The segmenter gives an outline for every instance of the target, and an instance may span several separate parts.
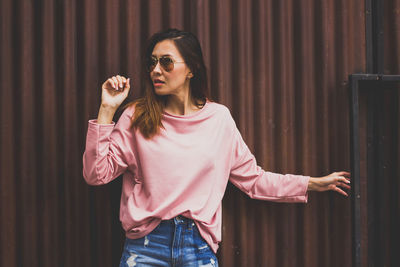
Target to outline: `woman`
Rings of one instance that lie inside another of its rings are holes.
[[[117,75],[106,80],[102,86],[102,98],[97,120],[89,120],[85,154],[83,158],[83,171],[86,182],[93,185],[106,184],[123,173],[123,182],[120,212],[120,220],[127,235],[120,266],[219,266],[215,255],[221,238],[221,202],[229,180],[252,198],[264,200],[291,202],[307,202],[307,191],[320,191],[333,190],[346,196],[344,189],[350,189],[347,172],[338,172],[319,178],[296,175],[284,175],[267,172],[258,167],[254,157],[244,142],[229,111],[225,106],[210,101],[207,92],[206,70],[199,42],[193,34],[173,29],[157,33],[150,38],[145,55],[146,63],[144,68],[146,95],[128,105],[115,126],[112,120],[115,112],[127,96],[130,88],[130,79]]]

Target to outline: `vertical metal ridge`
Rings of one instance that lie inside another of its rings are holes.
[[[393,1],[384,1],[384,64],[384,73],[389,75],[392,74],[400,74],[400,48],[400,36],[398,28],[399,28],[400,22],[399,9],[400,11],[400,2],[392,0]]]
[[[265,59],[267,56],[267,49],[268,43],[266,29],[267,25],[265,1],[260,1],[258,2],[253,2],[252,11],[253,25],[252,25],[254,40],[252,44],[252,58],[254,69],[253,75],[254,79],[253,85],[255,89],[255,94],[253,98],[254,126],[255,127],[254,134],[255,142],[262,139],[267,133],[270,126],[268,119],[268,110],[266,98],[267,94],[266,90],[260,90],[260,88],[267,88],[267,80],[271,78],[267,67],[268,65]],[[268,142],[264,142],[259,145],[254,147],[254,153],[257,159],[261,162],[266,162],[267,158]]]
[[[265,6],[266,18],[266,39],[267,37],[266,46],[266,58],[264,59],[266,62],[266,66],[267,80],[266,87],[267,95],[266,93],[267,118],[268,130],[266,134],[267,142],[267,156],[266,161],[261,163],[269,170],[274,170],[276,167],[279,160],[276,155],[275,151],[277,151],[277,145],[275,141],[279,135],[275,133],[278,126],[278,122],[276,120],[276,113],[275,92],[276,88],[275,86],[278,74],[274,64],[275,60],[275,53],[274,46],[275,48],[274,27],[275,27],[274,23],[275,19],[274,12],[274,5],[275,1],[268,1]]]
[[[374,44],[373,48],[374,52],[374,73],[384,74],[384,70],[384,35],[383,22],[384,8],[382,0],[375,0],[372,2],[373,6],[373,12],[374,14],[372,18],[373,20],[373,40]]]
[[[19,164],[20,188],[19,194],[21,201],[18,214],[17,212],[18,219],[24,218],[20,223],[20,236],[22,253],[20,254],[21,258],[19,264],[26,265],[38,266],[38,263],[32,263],[29,259],[36,256],[38,245],[38,237],[37,232],[33,230],[37,228],[37,217],[38,207],[31,203],[37,203],[37,187],[34,181],[31,177],[37,175],[37,167],[35,164],[35,152],[40,152],[35,141],[37,137],[34,127],[37,120],[35,106],[34,80],[38,78],[34,76],[34,41],[33,34],[34,30],[33,11],[33,3],[23,1],[21,4],[18,14],[18,22],[17,20],[19,39],[20,42],[17,47],[21,49],[21,55],[17,60],[18,73],[12,73],[16,82],[12,86],[21,88],[20,92],[20,102],[18,107],[21,111],[21,128],[19,152],[17,155]],[[22,75],[15,75],[20,72]]]
[[[353,249],[352,254],[353,255],[352,262],[353,267],[361,267],[361,241],[360,228],[358,224],[361,220],[360,205],[360,180],[360,168],[359,164],[360,160],[359,149],[359,110],[358,87],[358,80],[353,77],[355,76],[350,76],[349,80],[351,84],[351,129],[352,142],[351,151],[352,154],[351,171],[353,179],[352,186],[352,213],[354,214],[354,218],[352,220],[352,228],[353,234],[352,239],[353,244],[352,249]]]
[[[374,72],[373,59],[373,25],[372,12],[373,14],[372,1],[374,0],[365,0],[365,32],[366,40],[365,44],[366,48],[366,72],[368,73],[372,73]]]
[[[13,34],[15,34],[10,25],[13,25],[13,1],[6,1],[0,1],[0,38],[2,41],[0,43],[0,117],[1,124],[0,131],[0,194],[1,199],[0,204],[0,226],[1,230],[0,239],[0,266],[16,266],[17,262],[17,258],[20,252],[17,249],[18,243],[20,242],[16,224],[17,218],[17,208],[18,206],[16,192],[19,191],[17,181],[20,180],[16,177],[17,169],[17,165],[15,151],[16,137],[17,133],[14,131],[18,128],[16,121],[9,118],[15,118],[13,99],[16,99],[13,84],[13,72],[14,68],[13,47]]]
[[[367,73],[375,73],[384,74],[384,32],[383,25],[384,5],[382,0],[365,0],[366,12],[366,53],[367,63]]]

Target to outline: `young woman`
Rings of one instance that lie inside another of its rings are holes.
[[[210,101],[208,95],[206,70],[200,45],[196,37],[191,33],[171,29],[155,34],[150,38],[145,55],[146,64],[143,68],[146,89],[145,96],[129,104],[116,125],[112,121],[115,112],[128,95],[130,87],[130,79],[117,75],[106,80],[102,86],[102,98],[97,120],[89,120],[85,154],[83,156],[83,172],[86,182],[92,185],[106,184],[123,173],[123,184],[120,211],[120,219],[127,236],[120,266],[219,266],[215,255],[221,238],[221,203],[228,180],[252,198],[264,200],[291,202],[306,202],[308,190],[321,191],[333,190],[346,196],[345,189],[350,189],[349,172],[338,172],[319,178],[297,175],[284,175],[264,171],[257,165],[256,160],[244,142],[228,109],[223,105]]]

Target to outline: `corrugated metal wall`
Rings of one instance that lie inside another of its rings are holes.
[[[120,179],[104,187],[88,187],[82,177],[82,157],[88,119],[96,117],[100,98],[100,86],[107,77],[120,73],[132,78],[134,86],[130,99],[140,94],[140,56],[145,40],[154,32],[171,26],[194,32],[200,38],[209,72],[213,98],[231,109],[242,135],[263,168],[275,172],[304,174],[319,176],[337,170],[349,170],[349,120],[347,80],[349,74],[366,71],[364,0],[304,0],[300,1],[180,0],[60,1],[50,0],[24,1],[1,0],[0,5],[1,33],[0,52],[0,81],[1,141],[0,266],[117,266],[124,238],[118,219],[118,213],[121,183]],[[309,204],[280,204],[251,200],[233,186],[229,186],[223,204],[223,242],[218,254],[221,266],[308,266],[351,266],[351,231],[350,200],[333,193],[310,193]],[[399,73],[399,0],[388,1],[389,11],[384,24],[391,32],[386,43],[387,70],[391,73]]]

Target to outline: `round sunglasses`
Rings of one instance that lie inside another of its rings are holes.
[[[171,57],[167,56],[162,56],[159,58],[152,56],[149,60],[147,67],[148,71],[150,72],[154,70],[158,63],[159,62],[161,67],[166,71],[169,72],[173,70],[174,68],[174,64],[177,63],[183,63],[185,62],[180,62],[174,61]]]

